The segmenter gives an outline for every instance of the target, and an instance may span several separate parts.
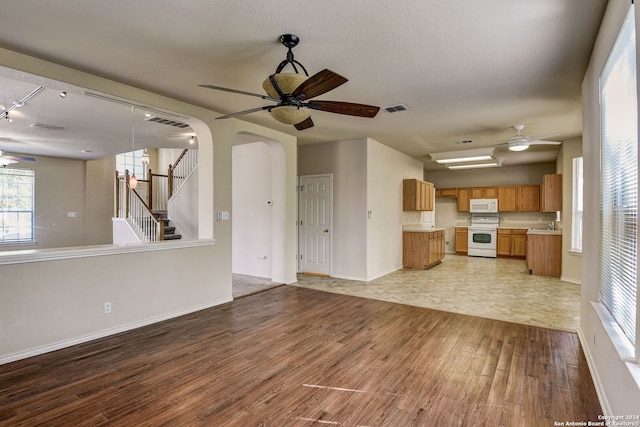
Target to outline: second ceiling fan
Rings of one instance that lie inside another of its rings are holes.
[[[500,145],[506,145],[510,151],[523,151],[529,148],[530,145],[559,145],[562,143],[557,141],[549,141],[543,140],[550,137],[556,136],[558,134],[553,134],[541,135],[533,137],[528,137],[522,134],[522,130],[524,129],[524,125],[514,125],[513,128],[516,132],[516,135],[510,138],[508,142]]]
[[[329,70],[325,69],[310,77],[304,66],[294,59],[292,50],[299,42],[299,38],[292,34],[285,34],[280,37],[280,41],[288,50],[286,58],[278,66],[274,74],[270,75],[263,83],[263,88],[268,95],[265,95],[211,85],[198,85],[201,87],[257,97],[277,103],[273,105],[263,106],[222,116],[216,119],[224,119],[266,110],[270,112],[273,118],[282,123],[291,124],[298,130],[303,130],[314,126],[311,116],[311,110],[316,110],[339,114],[370,118],[375,117],[380,108],[376,106],[348,102],[313,100],[311,99],[337,88],[349,80]],[[286,65],[290,65],[296,73],[281,73]],[[298,65],[304,73],[300,74],[298,70]]]

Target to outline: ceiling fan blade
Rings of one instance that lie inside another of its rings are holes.
[[[293,91],[292,95],[300,100],[310,99],[323,94],[332,90],[347,82],[347,79],[327,69],[325,69],[310,77]]]
[[[266,95],[259,94],[243,91],[235,89],[227,88],[211,85],[197,85],[200,87],[206,88],[223,91],[240,94],[257,97],[267,100],[275,101],[277,102],[278,100],[270,97]]]
[[[36,161],[36,159],[32,157],[20,156],[8,155],[4,155],[3,158],[19,161]]]
[[[314,100],[304,105],[308,108],[334,113],[354,116],[371,118],[375,117],[381,107],[362,104],[334,101],[318,101]]]
[[[537,140],[529,142],[530,145],[559,145],[563,143],[559,141],[548,141],[540,140]]]
[[[547,138],[553,137],[559,135],[556,133],[552,134],[550,134],[540,135],[532,137],[524,137],[527,141],[531,143],[539,140],[543,140]]]
[[[309,117],[303,121],[294,125],[295,128],[300,131],[305,129],[310,128],[314,126],[314,124],[311,118]]]
[[[274,107],[270,106],[262,106],[264,107],[259,107],[234,113],[233,113],[218,117],[215,118],[217,119],[225,119],[234,117],[260,111],[267,110]]]

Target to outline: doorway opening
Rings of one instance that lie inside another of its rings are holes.
[[[279,141],[243,132],[236,135],[232,149],[232,297],[237,298],[286,283],[280,272],[284,271],[285,249],[282,244],[285,225],[285,184],[284,151]]]

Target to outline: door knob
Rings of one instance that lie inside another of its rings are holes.
[[[329,229],[325,229],[324,232],[327,233],[329,232]]]

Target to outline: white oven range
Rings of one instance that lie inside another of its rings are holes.
[[[482,214],[472,214],[471,224],[468,228],[468,256],[475,256],[496,258],[497,254],[497,230],[499,222],[499,213],[484,213]]]

